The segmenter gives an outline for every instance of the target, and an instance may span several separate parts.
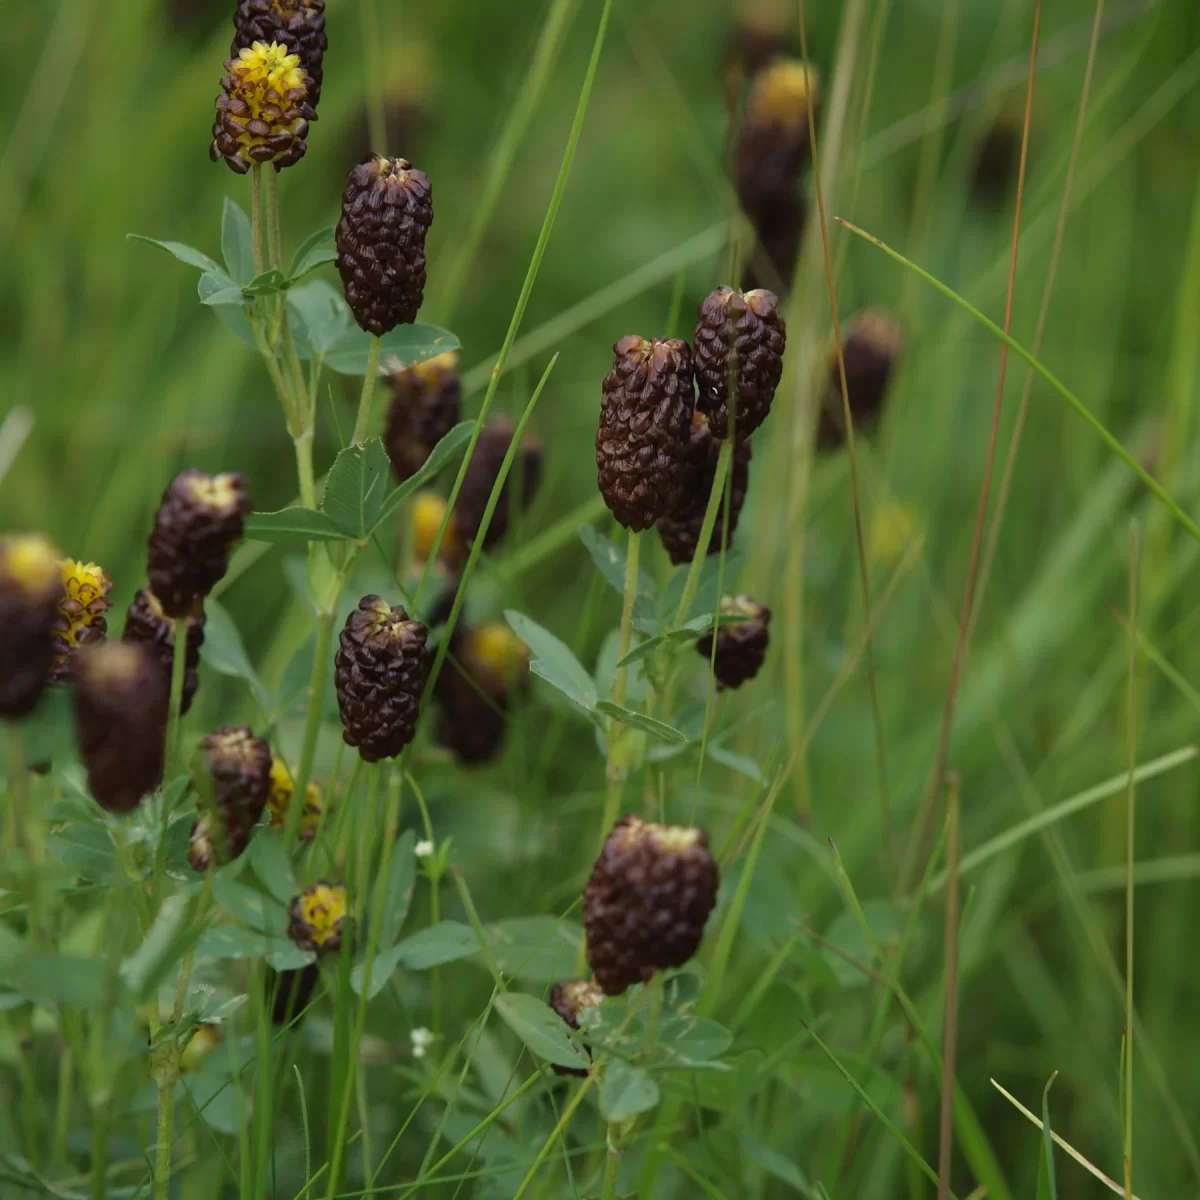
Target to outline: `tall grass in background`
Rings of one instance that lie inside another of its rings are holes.
[[[137,929],[129,862],[89,831],[69,771],[32,779],[32,799],[48,817],[48,858],[32,876],[11,856],[0,915],[0,1194],[150,1196],[161,1167],[146,1000],[173,1014],[179,968],[197,948],[185,1012],[221,1026],[218,1045],[188,1066],[189,1029],[166,1026],[185,1056],[171,1108],[173,1196],[1003,1196],[1190,1195],[1200,1187],[1197,974],[1189,952],[1200,868],[1195,756],[1200,658],[1194,650],[1198,465],[1192,449],[1200,314],[1200,18],[1184,0],[1046,4],[1030,76],[1035,2],[864,0],[786,9],[794,42],[827,78],[814,138],[820,170],[789,312],[789,354],[773,417],[756,436],[749,497],[731,553],[711,560],[725,592],[750,591],[775,611],[765,671],[743,691],[713,696],[690,650],[672,713],[687,742],[660,742],[619,798],[707,828],[722,865],[722,895],[697,962],[656,990],[604,1006],[592,1076],[564,1081],[547,1069],[545,1031],[524,1002],[573,972],[579,946],[578,906],[606,802],[604,739],[543,679],[511,713],[504,757],[467,772],[423,739],[393,771],[353,770],[316,657],[358,595],[437,588],[396,558],[390,526],[367,540],[316,618],[304,546],[246,542],[222,587],[184,748],[217,724],[249,721],[330,791],[336,862],[257,853],[201,917],[199,892]],[[661,598],[684,586],[647,536],[634,571],[595,569],[608,544],[593,481],[598,386],[621,334],[689,336],[695,308],[748,238],[726,180],[721,72],[733,11],[674,0],[432,6],[330,0],[325,92],[305,160],[278,178],[285,259],[335,216],[345,170],[382,136],[432,178],[437,200],[424,319],[460,340],[472,439],[488,409],[526,419],[545,444],[542,488],[496,552],[474,554],[464,621],[522,614],[527,642],[552,632],[607,695],[637,565]],[[125,235],[181,241],[220,261],[226,197],[250,211],[250,185],[206,161],[207,128],[229,37],[227,4],[73,0],[5,14],[10,75],[0,103],[0,531],[45,529],[69,555],[104,563],[119,614],[143,582],[144,537],[163,486],[184,465],[246,473],[260,511],[282,510],[305,491],[263,359],[196,300],[194,272]],[[274,1031],[262,998],[272,910],[329,864],[347,879],[368,942],[326,967],[321,997],[294,1032]],[[817,380],[836,323],[866,304],[897,310],[908,340],[881,429],[836,456],[812,453]],[[354,428],[361,380],[324,369],[312,390],[314,495]],[[990,201],[972,183],[981,138],[1029,123],[1021,218],[1014,233],[1015,184]],[[17,943],[31,902],[45,918],[35,944]],[[117,974],[140,991],[138,1007],[105,989]]]

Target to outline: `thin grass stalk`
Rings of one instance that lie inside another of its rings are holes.
[[[945,844],[947,883],[944,905],[944,1000],[938,1182],[938,1200],[947,1200],[950,1188],[954,1135],[955,1066],[957,1045],[959,933],[960,785],[958,775],[951,772],[946,779],[946,827]]]
[[[1035,358],[1040,355],[1057,273],[1067,219],[1071,210],[1071,199],[1102,22],[1104,0],[1097,0],[1083,82],[1063,189],[1031,353]],[[1005,515],[1031,396],[1035,372],[1029,368],[1016,417],[981,566],[967,637],[973,636],[990,580],[997,546]]]
[[[603,6],[574,117],[549,204],[521,290],[496,362],[491,371],[488,386],[464,457],[450,494],[445,515],[430,550],[414,601],[414,607],[419,607],[433,564],[437,559],[455,503],[461,490],[471,459],[491,406],[535,283],[564,193],[567,180],[581,134],[611,15],[612,0],[605,0]]]
[[[822,250],[833,326],[849,463],[861,593],[864,621],[868,619],[871,607],[871,594],[862,509],[862,498],[845,361],[822,183],[813,106],[808,104],[807,111],[814,185],[817,202]],[[894,883],[894,871],[891,808],[883,717],[880,703],[873,637],[867,634],[865,652],[869,694],[871,698],[885,858]],[[802,60],[807,75],[809,65],[804,0],[799,0]]]
[[[1008,342],[1003,342],[982,481],[957,637],[932,771],[919,816],[908,845],[906,877],[914,882],[920,871],[919,861],[924,854],[942,785],[960,678],[967,655],[971,612],[988,504],[1004,391],[1008,359]],[[1022,209],[1041,19],[1041,0],[1035,0],[1035,5],[1016,200],[1014,210],[1003,333],[1008,336],[1011,329]]]
[[[510,178],[517,152],[544,92],[563,40],[575,13],[579,0],[554,0],[542,27],[532,60],[522,75],[521,86],[495,146],[479,196],[472,205],[470,222],[446,278],[446,282],[434,306],[443,325],[449,325],[456,311],[467,276]]]
[[[1134,1086],[1134,959],[1135,941],[1134,902],[1135,890],[1134,881],[1136,814],[1136,784],[1134,771],[1137,751],[1137,688],[1138,616],[1140,549],[1137,524],[1130,525],[1128,598],[1129,604],[1127,678],[1127,770],[1126,811],[1125,960],[1125,1025],[1123,1074],[1124,1078],[1123,1175],[1126,1200],[1132,1200]]]
[[[381,155],[386,155],[387,137],[386,108],[380,54],[383,46],[377,0],[360,0],[359,7],[363,47],[363,59],[366,65],[367,87],[367,111],[368,129],[372,150]],[[394,7],[398,8],[400,4],[393,0]]]
[[[284,827],[284,845],[291,852],[298,834],[307,788],[312,776],[312,770],[322,717],[322,705],[329,668],[335,611],[318,613],[317,619],[313,666],[308,687],[307,707],[300,759],[294,782],[294,792],[297,802],[289,805]],[[323,552],[319,546],[314,552]]]
[[[713,481],[697,544],[697,549],[690,564],[678,610],[672,626],[677,629],[687,622],[698,585],[715,525],[716,518],[725,494],[725,482],[729,473],[734,445],[732,435],[725,438],[721,443]]]

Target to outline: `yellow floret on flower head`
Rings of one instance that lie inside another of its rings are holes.
[[[285,829],[287,816],[294,793],[295,785],[293,776],[284,760],[277,756],[273,759],[271,771],[271,786],[267,804],[272,828]],[[299,825],[299,836],[304,840],[310,840],[315,837],[324,806],[323,788],[315,781],[310,781],[306,788],[306,801]]]
[[[0,540],[0,575],[10,581],[22,592],[32,596],[45,595],[54,591],[59,583],[58,552],[50,541],[41,534],[27,534]]]
[[[347,901],[345,885],[319,881],[293,899],[290,911],[289,935],[300,949],[321,953],[340,948],[347,912]]]
[[[95,563],[64,559],[59,563],[63,591],[58,601],[55,628],[55,677],[61,679],[77,646],[102,641],[107,631],[106,612],[112,606],[108,596],[113,584],[105,571]]]

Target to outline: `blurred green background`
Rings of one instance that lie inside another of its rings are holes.
[[[0,529],[44,528],[70,556],[101,562],[115,579],[115,615],[142,583],[143,543],[162,487],[182,465],[244,471],[260,509],[287,505],[295,493],[292,451],[263,366],[196,298],[194,271],[124,236],[131,231],[192,244],[217,258],[222,197],[249,207],[249,183],[206,157],[213,103],[230,35],[230,3],[170,0],[63,0],[5,8],[0,138],[0,418],[18,405],[33,413],[34,429],[0,486]],[[1195,546],[1064,402],[1036,379],[1006,516],[960,696],[949,762],[963,775],[964,850],[1124,768],[1129,524],[1136,519],[1142,553],[1137,758],[1143,762],[1192,742],[1200,709]],[[731,194],[722,161],[727,119],[721,76],[739,10],[714,0],[623,0],[617,7],[568,190],[496,407],[518,414],[551,353],[562,355],[534,421],[545,448],[545,482],[515,541],[530,537],[594,494],[593,441],[601,380],[619,335],[664,333],[682,261],[685,337],[695,305],[722,277]],[[1041,358],[1192,512],[1200,483],[1194,441],[1200,314],[1200,12],[1192,0],[1109,2]],[[457,306],[448,311],[445,285],[549,5],[381,0],[382,40],[369,58],[355,0],[329,0],[325,93],[304,161],[280,176],[286,251],[336,216],[345,170],[368,149],[364,100],[376,64],[389,94],[388,152],[405,154],[434,181],[425,320],[449,325],[461,339],[473,414],[510,318],[558,168],[600,6],[581,0]],[[1120,1175],[1119,1060],[1122,1026],[1124,800],[1118,795],[969,873],[961,990],[960,1076],[1018,1196],[1033,1194],[1036,1132],[987,1085],[994,1075],[1032,1107],[1055,1069],[1055,1127],[1113,1176]],[[987,193],[972,184],[981,143],[996,126],[1018,140],[1033,11],[1030,0],[875,0],[866,6],[834,211],[876,234],[1001,320],[1016,177]],[[909,507],[925,545],[877,629],[878,672],[897,828],[907,830],[925,785],[945,693],[999,366],[999,342],[872,247],[833,231],[841,315],[878,303],[899,313],[908,341],[883,428],[860,449],[867,526],[896,499]],[[797,364],[757,439],[750,499],[738,533],[746,587],[776,611],[769,673],[721,711],[728,744],[766,763],[796,736],[784,698],[786,621],[801,651],[807,711],[817,706],[863,627],[846,456],[816,462],[801,523],[790,518]],[[1138,1190],[1144,1198],[1200,1195],[1200,984],[1192,949],[1200,906],[1200,832],[1195,767],[1185,766],[1139,789],[1136,1000],[1146,1029],[1135,1081]],[[468,778],[432,761],[428,787],[489,919],[555,909],[581,882],[604,774],[586,733],[568,722],[544,754],[549,696],[536,684],[501,767]],[[847,929],[824,843],[835,838],[861,896],[888,907],[869,696],[860,668],[821,726],[761,863],[736,964],[747,989],[800,919],[838,942]],[[913,1064],[903,1024],[891,1025],[876,1070],[858,1058],[875,1003],[853,972],[832,989],[803,940],[739,1037],[768,1054],[795,1034],[797,1016],[824,1016],[824,1035],[928,1156],[936,1155],[936,1082]],[[1033,343],[1080,95],[1094,3],[1058,0],[1044,10],[1013,321],[1016,339]],[[819,1174],[819,1139],[852,1096],[809,1046],[787,1054],[765,1096],[764,1138]],[[304,618],[277,552],[257,563],[224,597],[270,685],[304,640]],[[483,608],[511,604],[571,638],[592,577],[583,548],[572,541],[514,581],[496,568],[481,587]],[[902,1189],[896,1147],[866,1116],[858,1136],[854,1196],[892,1196]],[[318,415],[317,469],[326,469],[352,419],[358,381],[325,376]],[[910,989],[935,1030],[940,1022],[940,931],[931,922],[908,969]],[[828,80],[845,5],[809,4],[809,54]],[[715,825],[739,809],[747,780],[709,765],[703,811]],[[243,689],[208,678],[193,727],[246,708]],[[1010,359],[992,504],[1027,372]],[[819,276],[789,308],[828,336],[828,295]],[[605,592],[581,656],[589,665],[618,614],[618,598]],[[1100,1194],[1079,1168],[1059,1164],[1063,1197]],[[873,560],[876,594],[895,560]],[[884,13],[879,54],[871,69],[871,33]],[[803,535],[802,578],[787,575]],[[460,1015],[479,1009],[468,988]]]

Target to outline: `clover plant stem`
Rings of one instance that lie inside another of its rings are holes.
[[[166,779],[172,779],[181,767],[179,760],[179,729],[181,718],[182,698],[186,672],[186,663],[189,621],[186,616],[174,620],[174,644],[169,698],[168,721],[166,735]]]
[[[267,269],[283,270],[281,226],[279,215],[279,185],[278,172],[273,169],[267,171],[266,240]],[[280,304],[285,303],[286,295],[281,293]]]
[[[614,1139],[617,1131],[611,1122],[607,1127],[606,1143],[607,1143],[602,1196],[602,1200],[616,1200],[620,1160],[620,1152],[616,1147]]]
[[[380,352],[380,338],[372,335],[369,346],[368,357],[352,439],[352,444],[359,444],[365,440],[371,412],[373,394],[378,367]]]
[[[252,210],[251,214],[252,228],[254,272],[257,277],[264,272],[264,254],[262,208],[262,164],[254,163],[251,168],[252,188]]]

